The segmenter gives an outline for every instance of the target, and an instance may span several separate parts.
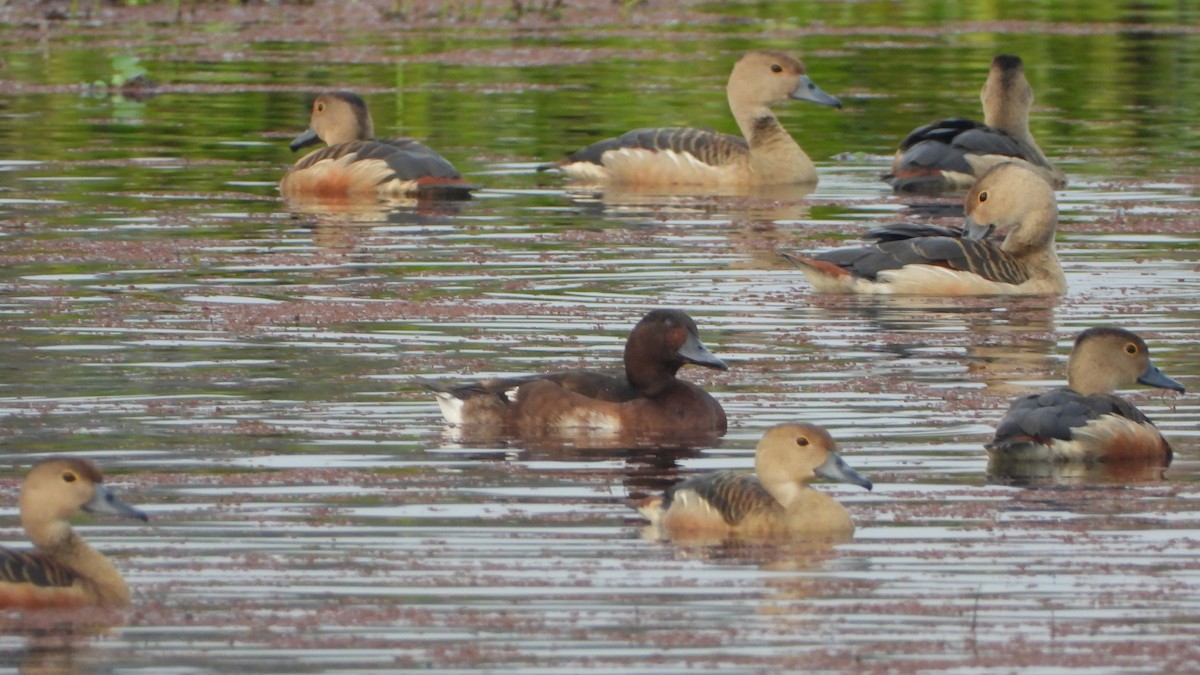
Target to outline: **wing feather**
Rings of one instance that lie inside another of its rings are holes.
[[[714,166],[729,164],[749,153],[749,144],[741,137],[698,128],[682,127],[646,128],[633,130],[619,136],[600,141],[569,155],[563,163],[584,162],[602,164],[604,153],[622,149],[640,149],[652,151],[671,151],[690,154],[705,163]]]

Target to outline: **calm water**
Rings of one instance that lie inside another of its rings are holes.
[[[1031,488],[988,479],[982,444],[1014,394],[1060,383],[1073,334],[1104,321],[1141,331],[1161,368],[1192,389],[1200,385],[1200,193],[1198,189],[1200,58],[1193,13],[1146,3],[1077,14],[1037,3],[993,26],[984,2],[948,14],[938,3],[744,4],[655,34],[632,20],[599,29],[461,28],[350,33],[338,24],[302,41],[267,20],[213,24],[170,47],[148,46],[179,35],[171,25],[144,24],[131,48],[125,27],[65,25],[50,44],[16,23],[0,31],[5,69],[0,70],[0,405],[6,461],[0,495],[4,543],[22,542],[14,508],[20,474],[36,457],[69,452],[96,458],[126,498],[152,514],[149,526],[88,519],[80,528],[125,571],[136,599],[125,619],[46,629],[62,617],[7,617],[0,652],[9,668],[137,672],[288,672],[408,670],[638,671],[1091,671],[1178,672],[1200,664],[1200,411],[1194,393],[1130,392],[1175,444],[1178,459],[1164,475],[1058,475]],[[891,218],[954,223],[955,199],[936,208],[891,196],[877,179],[898,139],[915,125],[948,114],[979,116],[978,92],[990,57],[1001,50],[1021,54],[1038,97],[1033,133],[1068,173],[1058,244],[1071,292],[1062,299],[892,301],[815,297],[774,250],[823,250]],[[719,447],[667,456],[467,444],[443,427],[435,403],[407,381],[619,362],[625,334],[650,306],[685,307],[729,373],[686,369],[726,406],[732,429]],[[798,103],[779,110],[784,123],[818,162],[823,180],[815,192],[731,197],[577,193],[531,167],[593,140],[640,125],[693,123],[733,131],[722,94],[730,63],[753,46],[803,50],[815,82],[847,103],[841,112]],[[683,547],[648,540],[627,501],[699,469],[748,468],[761,429],[794,418],[825,424],[876,491],[821,485],[849,506],[860,530],[850,544]],[[306,126],[306,93],[333,85],[365,94],[380,132],[424,138],[487,189],[467,204],[328,214],[289,212],[274,187],[289,161],[286,141]],[[111,76],[110,56],[135,52],[165,92],[144,102],[80,96],[75,84]]]

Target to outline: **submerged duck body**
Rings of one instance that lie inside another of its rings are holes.
[[[1058,215],[1054,194],[1048,184],[1033,172],[1015,163],[996,165],[976,181],[965,200],[966,223],[961,231],[924,225],[890,225],[867,234],[877,243],[867,246],[838,249],[810,256],[784,255],[802,270],[816,292],[839,293],[953,296],[970,295],[1065,294],[1066,281],[1054,247]],[[993,231],[1005,237],[999,245],[988,238]]]
[[[1068,387],[1018,398],[1000,422],[993,440],[985,446],[994,462],[1077,462],[1122,461],[1145,462],[1166,466],[1172,458],[1171,447],[1149,418],[1128,401],[1114,394],[1117,389],[1137,384],[1183,392],[1184,386],[1160,371],[1152,362],[1145,342],[1135,334],[1122,328],[1096,327],[1082,332],[1076,339],[1068,364]]]
[[[728,367],[701,344],[695,322],[680,310],[659,309],[649,312],[633,329],[624,348],[624,374],[579,370],[505,378],[496,378],[451,386],[421,378],[418,383],[434,391],[445,420],[453,424],[490,428],[523,438],[585,431],[616,435],[643,436],[668,442],[673,439],[724,434],[728,422],[720,404],[699,386],[677,378],[675,373],[687,363],[723,370]]]
[[[21,522],[36,548],[25,552],[0,547],[0,607],[40,608],[88,605],[115,607],[127,606],[131,601],[128,586],[119,572],[107,558],[87,544],[71,527],[67,519],[81,512],[113,515],[147,521],[146,514],[121,502],[103,483],[102,473],[91,462],[79,459],[51,459],[35,465],[24,481],[20,499]]]
[[[1028,117],[1033,101],[1033,91],[1025,76],[1022,59],[1011,55],[1000,55],[993,59],[987,79],[981,91],[985,120],[981,123],[963,118],[945,119],[914,129],[901,144],[893,162],[892,172],[885,177],[897,192],[932,193],[965,189],[990,168],[1001,162],[1017,163],[1035,172],[1055,188],[1066,186],[1065,175],[1047,159],[1029,131]]]
[[[697,476],[674,485],[661,496],[643,500],[638,506],[639,512],[664,534],[672,538],[700,535],[732,535],[744,537],[796,536],[825,537],[847,536],[853,533],[854,525],[846,508],[832,498],[808,485],[813,480],[821,478],[858,485],[870,490],[873,484],[847,465],[837,452],[837,445],[825,429],[811,424],[783,424],[767,430],[755,449],[755,475],[724,471]]]
[[[474,189],[447,160],[425,145],[410,139],[378,140],[374,138],[373,122],[364,101],[350,92],[331,92],[319,96],[313,103],[310,128],[294,140],[289,147],[294,151],[322,141],[328,146],[309,153],[294,164],[280,183],[281,194],[289,198],[397,198],[414,196],[464,198]]]
[[[742,133],[741,137],[697,128],[647,128],[634,130],[596,143],[572,154],[560,162],[544,165],[540,168],[556,168],[572,178],[590,183],[645,186],[680,185],[732,187],[817,183],[817,174],[813,162],[781,125],[769,106],[789,99],[802,100],[841,108],[840,101],[817,87],[808,76],[802,62],[786,54],[770,51],[751,51],[734,65],[727,87],[729,105]]]

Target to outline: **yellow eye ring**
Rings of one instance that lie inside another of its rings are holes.
[[[1133,355],[1138,353],[1139,349],[1135,343],[1130,342],[1125,345],[1125,349],[1126,353]]]

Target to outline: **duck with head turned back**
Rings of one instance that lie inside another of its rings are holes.
[[[1149,462],[1165,467],[1173,457],[1171,447],[1150,419],[1129,402],[1114,394],[1115,390],[1136,384],[1184,392],[1184,386],[1160,371],[1151,360],[1147,345],[1139,336],[1127,330],[1113,327],[1097,327],[1080,332],[1068,360],[1068,387],[1018,398],[1000,422],[993,440],[986,445],[994,470],[1005,465],[1033,462]]]
[[[350,92],[328,92],[317,97],[312,106],[310,127],[289,145],[295,151],[321,141],[328,147],[311,152],[293,165],[280,184],[281,193],[287,198],[302,199],[308,198],[327,199],[424,197],[455,199],[467,198],[475,187],[464,180],[450,162],[428,147],[411,139],[376,140],[373,122],[364,100]]]
[[[808,537],[843,537],[853,533],[854,525],[846,508],[825,494],[808,486],[811,481],[821,478],[857,485],[872,490],[872,483],[846,464],[837,451],[837,444],[826,430],[816,425],[791,423],[767,429],[757,446],[755,456],[755,475],[726,471],[701,475],[678,483],[667,490],[662,497],[646,498],[636,506],[658,531],[673,539],[717,534],[754,538],[791,536]]]
[[[735,64],[727,84],[727,95],[730,108],[742,133],[741,137],[697,128],[643,128],[598,142],[572,154],[560,162],[543,165],[539,169],[557,168],[570,177],[591,183],[642,186],[690,185],[695,186],[746,187],[789,184],[816,184],[817,174],[811,159],[781,125],[769,106],[792,98],[840,108],[840,101],[817,87],[808,76],[804,64],[794,57],[775,51],[750,51]]]
[[[91,605],[110,607],[127,606],[131,600],[128,586],[117,569],[107,558],[87,544],[71,527],[68,519],[81,512],[113,515],[147,521],[147,514],[120,501],[103,483],[103,476],[94,464],[85,459],[59,459],[42,461],[31,469],[23,484],[20,499],[21,523],[36,547],[31,552],[0,548],[0,607],[17,607],[28,608]]]
[[[1021,58],[1010,55],[1000,55],[993,59],[988,77],[981,91],[984,114],[984,123],[962,118],[943,119],[916,129],[902,142],[893,162],[892,172],[885,177],[897,192],[930,193],[964,189],[990,168],[1000,162],[1018,163],[1035,172],[1057,189],[1066,186],[1065,175],[1046,158],[1029,130],[1029,114],[1033,101],[1033,91],[1025,76]]]
[[[945,296],[1060,294],[1066,293],[1066,280],[1054,248],[1058,211],[1052,188],[1035,173],[1011,162],[993,167],[975,183],[965,200],[966,221],[962,231],[925,225],[894,224],[869,232],[866,237],[878,241],[873,245],[833,250],[810,256],[782,254],[799,267],[817,292]],[[993,232],[1005,236],[999,246],[987,237]]]
[[[434,391],[445,420],[451,423],[474,428],[487,427],[527,439],[559,434],[620,437],[649,443],[706,442],[726,432],[726,415],[720,404],[700,387],[675,376],[687,363],[726,371],[727,366],[701,343],[695,321],[681,310],[659,309],[647,313],[631,331],[624,348],[624,375],[584,370],[489,379],[455,386],[418,378],[417,383]]]

